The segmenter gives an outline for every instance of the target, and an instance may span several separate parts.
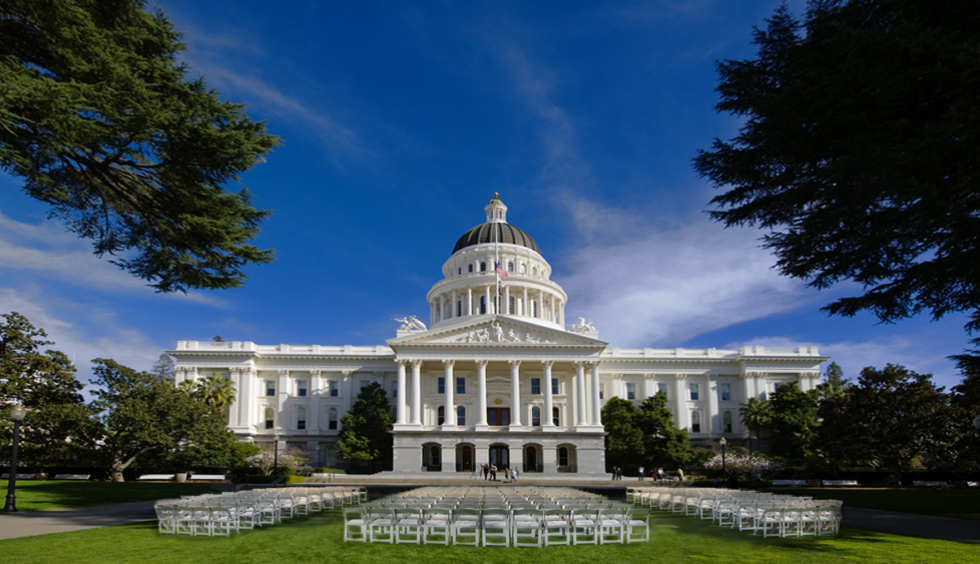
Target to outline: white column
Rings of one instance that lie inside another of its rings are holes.
[[[504,294],[502,308],[503,313],[512,315],[514,312],[510,311],[510,297],[509,286],[504,286]]]
[[[454,360],[443,360],[444,367],[445,395],[445,402],[444,406],[445,416],[443,427],[456,427],[456,416],[454,404],[455,381],[454,372]]]
[[[450,317],[457,318],[457,298],[456,291],[452,290],[451,294],[451,298],[452,302],[450,305]]]
[[[654,375],[651,373],[647,373],[643,375],[643,394],[642,399],[647,399],[645,398],[651,397],[656,394]]]
[[[240,424],[243,426],[249,426],[253,425],[252,415],[254,412],[252,406],[255,400],[253,389],[253,381],[257,375],[253,369],[246,369],[241,373],[240,382],[241,386],[239,390],[236,390],[236,394],[240,394]]]
[[[746,402],[750,398],[754,396],[751,373],[744,373],[741,375],[742,393],[742,403]]]
[[[686,411],[687,402],[686,401],[686,389],[685,391],[686,376],[682,374],[675,374],[675,388],[674,409],[678,428],[685,429],[688,427],[688,415]]]
[[[229,372],[229,379],[231,383],[234,394],[233,400],[229,410],[229,418],[228,425],[233,427],[241,425],[241,400],[240,396],[241,380],[241,375],[239,369],[231,369]]]
[[[307,429],[309,434],[315,434],[319,432],[319,424],[318,420],[319,410],[319,402],[321,382],[321,374],[319,370],[310,370],[310,382],[307,391],[308,396],[307,400]]]
[[[473,312],[473,300],[472,287],[467,288],[467,293],[466,316],[472,316]]]
[[[486,374],[486,369],[488,361],[484,360],[476,360],[478,383],[478,408],[477,421],[476,425],[486,427],[487,425],[487,397]]]
[[[528,291],[526,285],[523,289],[522,312],[522,316],[530,316],[530,311],[531,311],[530,307],[528,303]]]
[[[285,411],[285,406],[289,393],[289,370],[279,370],[278,387],[278,399],[276,423],[275,428],[281,429],[286,427],[286,422],[283,418],[287,415]]]
[[[520,377],[519,375],[520,361],[513,359],[510,363],[511,389],[511,404],[510,427],[521,427],[521,421],[520,410],[521,406],[520,389]]]
[[[600,382],[599,367],[599,363],[597,362],[591,365],[591,370],[592,374],[591,381],[592,386],[591,395],[592,398],[591,425],[602,426],[601,411],[601,407],[599,395],[599,386]]]
[[[544,388],[544,413],[542,415],[542,427],[549,428],[554,428],[554,422],[552,413],[553,409],[552,386],[551,382],[552,378],[552,368],[555,361],[543,361],[542,363],[544,370],[543,384]]]
[[[350,370],[343,370],[341,373],[341,383],[343,386],[342,393],[343,395],[344,413],[349,412],[355,400],[353,372]]]
[[[439,296],[440,320],[446,320],[446,309],[445,304],[446,306],[445,294]]]
[[[585,365],[581,362],[575,362],[576,371],[575,378],[575,394],[576,416],[576,425],[581,426],[586,425],[586,412],[587,410],[585,402]]]
[[[421,425],[421,370],[422,360],[416,360],[412,362],[412,406],[411,423],[414,425]]]
[[[407,423],[407,409],[406,398],[407,394],[405,361],[396,361],[397,365],[397,376],[398,380],[397,387],[398,392],[397,403],[397,423],[403,425]]]
[[[717,386],[717,382],[713,381],[712,376],[709,374],[705,376],[706,386],[706,392],[708,396],[708,402],[707,431],[709,436],[715,432],[718,425],[715,425],[715,421],[719,414]]]
[[[565,324],[564,311],[564,302],[559,302],[559,326],[560,324],[563,328]]]
[[[491,299],[490,286],[485,286],[485,313],[488,314],[492,313],[492,306]]]

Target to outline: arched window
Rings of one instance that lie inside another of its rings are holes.
[[[538,305],[536,300],[531,300],[531,316],[536,318],[537,316],[538,318],[538,309],[537,305]]]
[[[439,406],[437,412],[437,425],[443,425],[445,420],[445,406]]]
[[[273,429],[275,425],[275,413],[272,407],[267,407],[264,412],[265,418],[265,429]]]
[[[733,429],[733,425],[732,421],[733,419],[731,410],[726,410],[723,414],[723,424],[725,433],[731,433]]]
[[[463,310],[462,305],[462,301],[460,300],[461,301],[457,301],[456,316],[460,318],[463,314],[462,313]]]
[[[559,447],[558,452],[558,466],[563,467],[568,466],[568,447]]]
[[[508,272],[513,272],[514,270],[514,263],[511,261],[510,261],[506,264],[508,264],[507,269]]]
[[[462,271],[462,268],[460,267],[458,267],[458,275],[461,275]]]
[[[456,412],[457,410],[457,426],[465,426],[466,411],[464,406],[458,406]]]
[[[338,412],[335,407],[331,407],[328,412],[328,428],[331,430],[336,430],[338,427]]]
[[[697,410],[692,410],[691,415],[691,432],[696,433],[702,432],[701,431],[700,412]]]
[[[486,272],[486,262],[481,262],[480,265],[480,272]]]
[[[474,264],[469,264],[468,267],[468,273],[473,273],[474,268],[473,265]]]
[[[486,314],[487,312],[487,307],[486,296],[480,296],[480,314]]]
[[[560,425],[560,409],[557,407],[553,407],[552,413],[553,419],[553,423],[556,427]]]
[[[306,411],[305,407],[301,406],[297,406],[296,413],[297,416],[296,427],[299,430],[306,430]]]
[[[507,313],[511,314],[515,314],[516,310],[515,306],[516,300],[515,296],[510,296],[509,299],[508,307],[508,311]]]
[[[540,407],[534,406],[531,410],[531,422],[532,426],[540,426]]]
[[[535,278],[538,274],[538,268],[535,266],[532,271],[533,276],[535,276]]]

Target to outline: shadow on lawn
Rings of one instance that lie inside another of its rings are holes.
[[[19,510],[28,511],[59,510],[63,508],[73,508],[170,498],[203,493],[212,489],[206,484],[176,484],[118,483],[91,481],[32,481],[18,481],[16,489]],[[1,487],[0,496],[6,496],[6,487]]]

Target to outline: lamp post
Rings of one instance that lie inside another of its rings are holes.
[[[726,473],[726,451],[727,441],[725,437],[722,437],[719,442],[722,450],[722,466],[723,474]]]
[[[4,512],[16,512],[15,497],[16,476],[19,438],[19,427],[26,414],[26,410],[21,405],[14,405],[10,410],[10,416],[13,421],[13,436],[10,471],[8,478],[8,490],[5,505],[3,509]]]

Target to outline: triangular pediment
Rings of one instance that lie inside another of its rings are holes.
[[[584,335],[543,326],[504,316],[493,315],[452,325],[446,327],[414,332],[388,341],[389,345],[395,348],[399,346],[427,346],[521,347],[559,346],[604,348],[608,343]]]

